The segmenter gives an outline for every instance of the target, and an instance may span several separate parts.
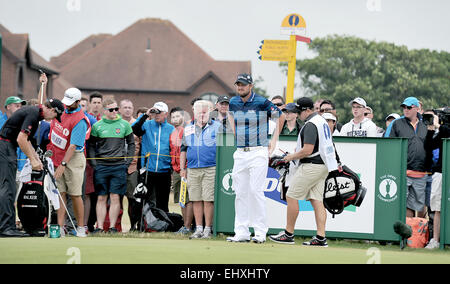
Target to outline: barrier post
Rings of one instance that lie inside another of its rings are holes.
[[[441,205],[440,236],[440,249],[444,249],[445,244],[450,244],[450,219],[447,215],[450,209],[450,160],[450,139],[443,139],[442,156],[442,192]]]

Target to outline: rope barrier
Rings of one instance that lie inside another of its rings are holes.
[[[152,155],[156,156],[173,157],[179,158],[181,156],[175,155],[169,155],[153,153],[147,153],[146,155],[142,156],[133,156],[115,157],[108,157],[90,158],[86,158],[86,160],[97,160],[112,159],[116,159],[139,158],[144,158],[149,157]],[[18,161],[23,160],[28,160],[26,159],[17,159]]]

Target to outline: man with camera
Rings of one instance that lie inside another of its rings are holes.
[[[158,102],[144,114],[139,117],[132,126],[134,134],[138,136],[142,136],[141,152],[143,157],[150,154],[146,165],[143,158],[141,159],[142,167],[147,168],[147,181],[146,186],[150,194],[149,198],[150,204],[166,212],[169,211],[168,206],[171,183],[171,167],[170,144],[170,135],[176,128],[167,122],[168,110],[168,106],[163,102]],[[147,120],[148,117],[153,117],[151,120]]]
[[[425,149],[427,153],[427,161],[431,163],[431,158],[435,149],[439,149],[439,154],[437,162],[431,166],[432,172],[433,172],[432,179],[430,202],[431,211],[435,212],[433,223],[433,236],[426,248],[430,249],[439,248],[440,224],[441,197],[442,195],[442,156],[443,148],[442,150],[443,143],[442,139],[450,137],[450,107],[446,107],[442,110],[432,110],[437,116],[432,114],[428,115],[424,114],[423,120],[427,126],[428,131],[425,140]]]
[[[426,173],[425,160],[426,155],[424,145],[424,141],[427,134],[427,128],[423,121],[419,118],[418,113],[420,104],[417,98],[413,97],[407,97],[401,105],[404,116],[393,121],[389,126],[385,133],[384,137],[401,137],[408,138],[407,172],[407,217],[414,217],[414,211],[419,211],[419,217],[422,217],[425,212],[425,193],[427,177]]]

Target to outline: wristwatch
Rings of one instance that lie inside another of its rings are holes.
[[[68,164],[64,161],[62,161],[61,164],[62,166],[66,167],[67,165]]]

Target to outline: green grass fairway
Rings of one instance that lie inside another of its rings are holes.
[[[338,241],[329,241],[329,248],[314,248],[301,246],[302,239],[296,238],[296,245],[286,245],[278,244],[268,241],[264,244],[244,243],[228,243],[222,235],[210,240],[190,240],[186,237],[181,237],[168,233],[159,233],[143,234],[130,233],[122,235],[81,238],[69,237],[57,239],[41,238],[7,239],[0,239],[0,263],[49,263],[62,264],[73,262],[78,262],[83,264],[96,263],[124,263],[179,264],[267,264],[290,263],[296,264],[307,263],[358,263],[362,264],[375,262],[384,264],[391,263],[450,263],[450,255],[447,250],[442,251],[438,250],[430,251],[423,249],[413,249],[407,248],[402,252],[397,245],[381,246],[377,244],[369,244],[362,242]]]

